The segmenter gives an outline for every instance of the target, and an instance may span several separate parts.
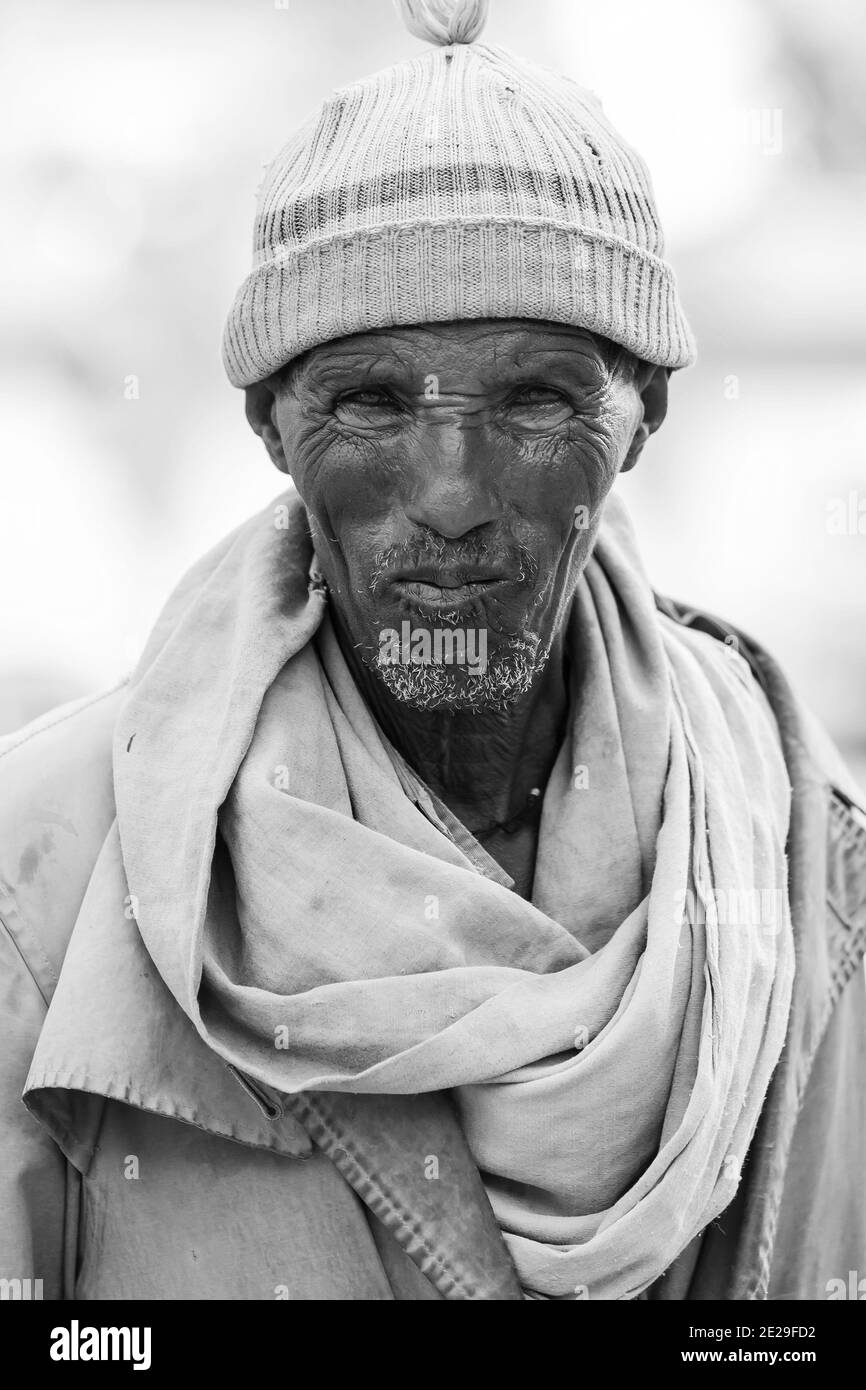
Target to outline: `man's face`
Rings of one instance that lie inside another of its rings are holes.
[[[635,372],[586,332],[567,326],[516,321],[463,322],[367,332],[320,346],[295,363],[276,388],[270,421],[310,520],[319,561],[350,639],[396,697],[419,708],[500,708],[521,696],[543,665],[593,543],[605,498],[626,459],[644,414]],[[428,631],[433,653],[438,630],[444,661],[425,663],[423,640],[397,653],[394,637]]]

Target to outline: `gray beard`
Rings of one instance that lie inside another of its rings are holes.
[[[525,636],[511,639],[507,646],[494,653],[483,672],[474,675],[462,669],[458,671],[451,665],[410,662],[398,664],[383,662],[377,656],[367,662],[393,696],[408,707],[425,711],[440,710],[504,711],[524,697],[547,662],[549,651],[542,650],[539,635],[528,631]]]

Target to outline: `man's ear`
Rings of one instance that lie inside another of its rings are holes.
[[[669,368],[640,363],[637,370],[636,383],[639,391],[643,413],[620,471],[625,473],[634,467],[647,440],[662,424],[667,413]]]
[[[245,389],[245,402],[246,417],[252,429],[263,441],[272,462],[278,470],[288,474],[289,468],[279,431],[276,424],[276,384],[272,377]]]

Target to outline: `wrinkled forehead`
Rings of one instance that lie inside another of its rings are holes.
[[[495,385],[506,374],[510,377],[552,372],[574,375],[598,375],[606,373],[622,350],[606,339],[573,325],[537,320],[513,319],[509,320],[465,320],[383,328],[335,339],[314,348],[288,365],[284,373],[294,382],[316,382],[359,375],[370,380],[398,376],[423,384],[425,378],[435,374],[444,386],[446,379],[478,381]]]

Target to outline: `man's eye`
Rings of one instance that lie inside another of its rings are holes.
[[[511,403],[522,404],[535,404],[564,403],[564,398],[561,393],[552,388],[538,387],[525,387],[513,393],[511,399]]]
[[[540,386],[529,386],[513,392],[506,403],[506,407],[510,414],[521,423],[551,426],[564,421],[574,414],[573,408],[568,400],[557,389]]]
[[[385,390],[372,388],[363,390],[357,390],[343,393],[336,402],[335,410],[337,414],[355,418],[377,416],[381,417],[383,413],[392,415],[400,409],[399,403]]]

